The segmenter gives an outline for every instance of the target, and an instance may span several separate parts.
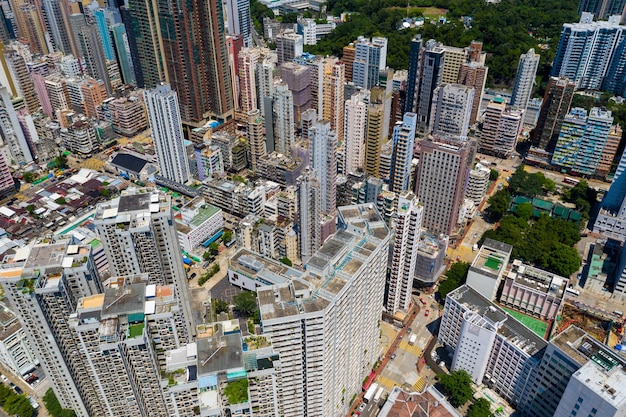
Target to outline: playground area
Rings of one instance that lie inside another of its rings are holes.
[[[548,323],[538,319],[531,317],[527,315],[505,307],[500,307],[535,333],[540,337],[545,338],[547,337]]]

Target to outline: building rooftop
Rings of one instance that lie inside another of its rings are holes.
[[[590,389],[604,400],[617,409],[622,409],[626,408],[626,373],[622,367],[616,367],[607,372],[602,366],[594,362],[589,362],[573,374],[572,378],[578,379],[582,384]]]
[[[237,331],[229,334],[221,334],[208,338],[196,340],[198,360],[198,374],[201,375],[221,373],[226,371],[244,367],[242,351],[241,333]]]
[[[131,220],[130,215],[140,213],[144,214],[156,213],[170,209],[171,204],[168,196],[160,191],[155,189],[143,188],[138,189],[134,188],[130,188],[121,192],[121,196],[105,203],[98,204],[94,217],[95,221],[112,219],[118,222],[127,222]]]
[[[136,313],[144,313],[145,309],[146,283],[136,283],[114,288],[109,288],[105,291],[102,310],[102,318],[115,317],[122,315],[128,315]]]
[[[434,387],[430,386],[420,393],[416,392],[407,392],[398,387],[394,387],[383,407],[378,415],[380,417],[460,417],[462,416],[455,408],[450,405],[445,397]]]
[[[111,164],[118,167],[130,172],[137,174],[139,174],[148,162],[147,160],[138,157],[134,155],[123,153],[119,153],[112,159]]]
[[[499,307],[482,296],[469,286],[463,285],[446,296],[451,298],[471,311],[490,320],[491,322],[499,324],[497,332],[499,335],[529,355],[534,355],[546,346],[547,342]]]
[[[324,244],[311,258],[305,266],[306,273],[295,271],[285,283],[257,290],[261,316],[264,320],[324,310],[359,272],[383,240],[388,238],[389,232],[376,208],[371,204],[339,207],[340,225],[338,232],[328,238]],[[257,267],[251,266],[247,269],[252,270]]]
[[[475,258],[472,264],[471,268],[480,271],[480,273],[490,275],[496,277],[500,276],[501,272],[506,268],[513,247],[510,245],[490,239],[486,239]]]
[[[507,278],[513,279],[516,284],[542,293],[553,295],[562,299],[569,280],[568,279],[532,266],[523,264],[520,260],[514,260],[507,274]]]
[[[582,366],[591,360],[606,370],[609,371],[618,365],[626,369],[626,358],[624,358],[605,345],[596,340],[595,338],[576,326],[571,325],[562,332],[553,338],[550,343],[557,347]]]

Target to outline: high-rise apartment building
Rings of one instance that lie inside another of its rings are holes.
[[[345,174],[360,171],[364,164],[367,117],[367,112],[370,96],[370,92],[367,90],[355,93],[345,103],[344,146],[343,144],[345,160],[343,167]]]
[[[346,82],[352,82],[353,69],[353,65],[356,57],[356,49],[355,44],[351,42],[351,43],[343,47],[342,58],[342,62],[344,63],[346,70],[345,69]]]
[[[228,33],[230,35],[241,35],[243,39],[243,43],[245,47],[252,47],[252,22],[250,8],[250,2],[245,0],[228,0],[225,4],[226,10]]]
[[[0,152],[0,196],[7,196],[15,191],[17,191],[15,187],[15,182],[13,178],[11,173],[9,164],[7,160],[4,152]]]
[[[307,169],[297,180],[298,220],[298,240],[300,257],[304,263],[318,250],[322,243],[321,238],[321,228],[319,222],[321,215],[321,193],[320,184],[317,178],[315,171]]]
[[[405,113],[402,125],[397,125],[394,129],[393,140],[393,150],[389,186],[389,190],[393,192],[398,193],[409,189],[411,184],[411,165],[413,157],[413,150],[415,142],[415,135],[417,123],[417,115],[413,113]]]
[[[292,62],[281,64],[280,70],[280,74],[283,81],[288,85],[293,97],[294,115],[294,119],[296,123],[300,123],[302,113],[309,109],[311,105],[310,71],[309,67]]]
[[[171,181],[183,184],[189,181],[190,175],[184,144],[184,139],[178,102],[176,92],[172,90],[168,84],[158,85],[155,89],[144,91],[144,98],[158,163],[161,175]]]
[[[533,138],[535,146],[548,151],[552,151],[556,143],[564,119],[569,110],[576,84],[566,77],[555,78],[551,77],[548,83]]]
[[[358,87],[370,89],[379,84],[379,72],[385,70],[386,66],[387,44],[387,38],[375,37],[371,40],[361,36],[355,42],[355,57],[352,66],[352,82]]]
[[[407,78],[407,84],[406,93],[403,111],[416,113],[417,111],[420,87],[422,66],[422,61],[424,57],[424,44],[420,35],[417,35],[411,42],[409,61],[409,66]]]
[[[417,153],[419,161],[416,176],[415,193],[424,206],[423,227],[435,233],[451,234],[457,222],[460,208],[465,196],[466,178],[471,168],[475,152],[475,145],[474,141],[454,139],[437,136],[432,136],[418,143]]]
[[[626,13],[626,1],[622,0],[580,0],[578,7],[578,14],[582,14],[584,12],[592,13],[598,20],[604,20],[613,15],[620,15],[624,16]],[[622,16],[622,21],[625,19]]]
[[[344,107],[345,103],[344,99],[345,67],[342,62],[333,58],[327,60],[324,67],[322,100],[323,106],[323,118],[329,121],[331,129],[336,133],[339,141],[343,141],[344,127]]]
[[[450,84],[458,82],[458,78],[460,71],[461,65],[468,60],[468,55],[466,49],[447,46],[444,46],[443,63],[441,77],[441,83],[446,84]]]
[[[511,105],[518,109],[525,110],[532,95],[536,75],[540,59],[540,55],[536,54],[532,47],[526,54],[521,54],[515,79],[511,100]]]
[[[418,124],[418,131],[425,132],[428,130],[431,119],[431,114],[433,95],[434,91],[442,81],[442,74],[445,48],[432,39],[426,42],[425,49],[423,53],[419,90],[416,92]]]
[[[250,165],[252,170],[256,170],[260,158],[264,157],[267,153],[265,139],[263,133],[263,119],[258,108],[249,113],[247,123],[248,142],[250,157]]]
[[[442,84],[434,90],[431,114],[431,119],[429,126],[433,134],[466,137],[469,131],[470,124],[475,91],[473,87],[466,86],[459,84]]]
[[[330,215],[336,213],[337,144],[337,135],[331,128],[330,122],[325,120],[315,122],[309,129],[310,147],[310,153],[311,157],[310,166],[315,172],[319,181],[321,190],[321,212]]]
[[[283,82],[279,82],[275,86],[273,98],[274,126],[274,131],[275,151],[284,155],[290,155],[292,145],[294,141],[295,130],[294,103],[293,96],[287,84]]]
[[[46,27],[41,8],[34,4],[23,2],[18,9],[14,10],[14,14],[18,17],[17,21],[22,22],[22,26],[19,29],[21,40],[28,44],[33,53],[44,55],[49,53],[48,43],[46,40]]]
[[[69,316],[75,311],[78,300],[82,297],[100,293],[102,289],[99,276],[93,259],[92,248],[88,245],[81,245],[74,241],[68,241],[49,244],[36,245],[12,259],[10,266],[5,264],[0,274],[0,282],[9,301],[25,329],[29,343],[51,383],[52,387],[62,407],[74,410],[78,416],[85,417],[98,414],[101,410],[95,396],[95,382],[86,370],[90,368],[84,357],[77,355],[77,345],[68,322]]]
[[[34,86],[33,82],[23,57],[14,50],[7,50],[4,54],[10,74],[16,89],[16,93],[23,98],[27,109],[32,114],[39,110],[41,105],[39,102]]]
[[[173,286],[183,319],[177,325],[178,335],[183,342],[195,335],[195,327],[192,321],[195,317],[191,310],[189,291],[176,231],[170,198],[159,191],[144,189],[128,189],[120,197],[97,206],[94,220],[113,276],[125,276],[137,274],[148,274],[149,284],[166,285]]]
[[[496,155],[508,156],[514,151],[523,126],[524,115],[524,111],[515,109],[508,106],[502,98],[496,97],[488,105],[484,113],[483,124],[478,143],[479,150],[484,153]]]
[[[239,96],[237,102],[239,110],[244,113],[250,112],[256,109],[258,104],[256,78],[256,69],[260,56],[259,50],[255,48],[244,48],[239,51],[238,58],[238,90]]]
[[[564,119],[552,159],[552,164],[581,175],[594,176],[601,159],[613,122],[611,112],[601,108],[593,107],[587,116],[587,111],[581,108],[573,108]]]
[[[262,116],[265,116],[264,97],[269,97],[273,96],[273,73],[276,66],[272,60],[266,58],[257,64],[256,77],[257,94],[258,104]]]
[[[468,63],[463,63],[460,68],[458,80],[459,84],[474,88],[474,94],[471,105],[471,110],[469,124],[472,125],[476,122],[482,101],[485,84],[487,79],[488,67],[478,62],[470,62]]]
[[[4,144],[8,147],[13,162],[19,164],[27,164],[33,161],[33,157],[28,143],[20,125],[17,114],[8,91],[6,87],[0,85],[0,130]]]
[[[122,79],[125,84],[131,84],[136,85],[135,66],[132,57],[132,53],[128,39],[127,30],[125,25],[121,23],[111,25],[110,31],[111,30],[112,41],[114,46],[115,58],[119,66]]]
[[[286,31],[276,37],[275,41],[276,43],[276,50],[278,57],[278,66],[286,62],[291,62],[293,59],[301,56],[303,52],[303,36],[292,31]]]
[[[364,166],[364,171],[370,175],[379,178],[380,156],[382,150],[383,140],[383,131],[384,105],[382,102],[383,89],[377,87],[371,91],[370,102],[367,107],[366,130],[364,157],[365,161]]]
[[[42,4],[49,30],[56,48],[65,54],[72,54],[72,44],[70,39],[72,36],[68,31],[63,11],[63,1],[53,0],[43,0]]]
[[[423,207],[419,205],[417,199],[411,191],[405,191],[398,196],[394,238],[390,255],[391,266],[386,294],[385,306],[388,313],[392,314],[400,310],[407,312],[410,308],[414,274],[418,252],[418,248],[423,211]]]
[[[280,377],[283,382],[278,397],[285,417],[298,417],[303,415],[338,416],[347,414],[349,403],[346,399],[360,391],[362,382],[378,356],[379,320],[382,309],[389,241],[389,232],[378,211],[370,204],[339,207],[339,228],[306,264],[306,272],[299,276],[295,274],[283,283],[257,289],[263,331],[271,339],[273,348],[281,357]]]
[[[615,72],[615,65],[623,67],[625,59],[623,53],[626,41],[626,26],[620,25],[620,16],[612,16],[606,21],[593,21],[593,14],[583,12],[579,23],[564,24],[551,73],[554,76],[567,77],[576,84],[576,89],[597,90],[605,87],[607,83],[612,84],[612,91],[620,95],[624,87],[624,79],[614,79],[620,72],[623,76],[623,70]],[[608,72],[612,66],[612,72]]]
[[[158,23],[160,30],[161,53],[167,69],[167,80],[178,95],[182,121],[198,128],[211,114],[221,119],[227,119],[233,110],[234,102],[226,45],[223,8],[222,1],[198,0],[183,2],[170,0],[158,2]]]

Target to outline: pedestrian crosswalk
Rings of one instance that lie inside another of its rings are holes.
[[[376,379],[376,383],[385,388],[389,391],[393,390],[394,386],[398,385],[392,380],[391,379],[381,375]]]
[[[422,351],[418,346],[412,345],[405,341],[401,341],[399,347],[404,350],[407,351],[412,354],[419,357],[422,353]]]
[[[416,393],[417,392],[421,392],[424,388],[426,384],[426,379],[422,376],[412,385],[414,386],[412,386]]]

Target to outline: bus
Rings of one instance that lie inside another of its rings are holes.
[[[370,387],[376,375],[374,371],[372,371],[366,380],[362,388],[363,391],[367,391]]]
[[[370,387],[365,394],[363,398],[363,403],[367,404],[373,398],[379,387],[378,388],[378,384],[374,383],[370,386]]]
[[[580,295],[579,291],[575,290],[571,288],[566,288],[565,293],[570,296],[573,297],[577,297]]]
[[[573,185],[577,185],[580,181],[576,179],[569,177],[564,177],[563,182],[563,183]]]

